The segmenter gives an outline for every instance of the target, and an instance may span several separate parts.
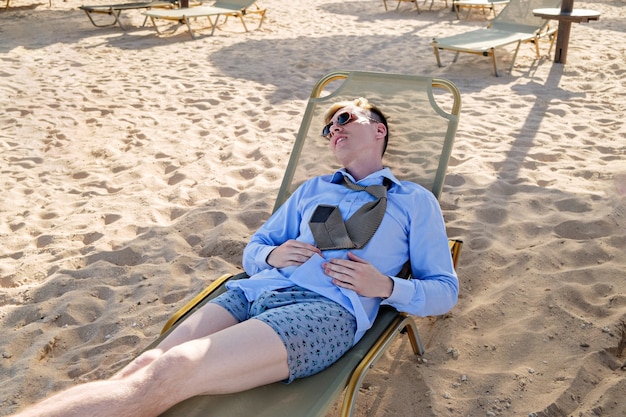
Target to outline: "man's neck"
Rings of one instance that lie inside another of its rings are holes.
[[[370,166],[360,165],[353,167],[345,167],[346,171],[351,174],[355,181],[359,181],[364,178],[373,173],[383,169],[382,163],[378,164],[374,164]]]

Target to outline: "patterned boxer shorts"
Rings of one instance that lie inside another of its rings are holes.
[[[249,302],[241,289],[232,289],[210,301],[226,308],[239,322],[252,318],[260,320],[271,326],[281,338],[287,350],[290,376],[285,382],[290,383],[295,379],[312,375],[330,366],[352,347],[356,330],[356,319],[351,313],[338,304],[314,292],[295,285],[294,287],[264,292],[257,300]]]

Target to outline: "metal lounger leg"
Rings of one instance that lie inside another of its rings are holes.
[[[154,17],[150,16],[151,21],[158,35],[162,34],[157,25]]]
[[[550,44],[548,52],[548,55],[551,55],[552,52],[551,52],[555,42],[556,36],[556,34],[555,33],[551,33],[548,35],[550,39]]]
[[[212,28],[210,36],[213,36],[215,29],[217,25],[218,21],[220,15],[217,15],[214,23],[213,21],[212,21],[210,16],[207,16],[208,19],[211,25],[211,29]]]
[[[509,73],[513,73],[512,72],[517,55],[521,45],[522,41],[520,40],[518,43],[514,53],[513,57],[509,71]]]
[[[95,13],[108,14],[113,16],[114,19],[112,23],[104,24],[97,24],[94,20],[91,15],[92,11],[87,10],[83,10],[91,22],[95,27],[106,27],[113,26],[117,24],[124,30],[125,30],[124,26],[121,23],[119,19],[120,13],[121,15],[121,10],[118,10],[117,13],[113,9],[109,8],[108,12],[92,12]]]
[[[442,67],[441,60],[440,62],[439,48],[437,46],[433,46],[434,52],[436,59],[438,67]]]
[[[186,17],[184,15],[182,19],[178,20],[178,23],[169,31],[164,31],[160,30],[158,25],[156,24],[156,20],[154,16],[149,16],[155,29],[157,33],[157,34],[162,35],[166,33],[170,33],[172,34],[176,32],[179,26],[186,22],[187,25],[189,29],[190,27]],[[191,37],[195,39],[193,33],[194,32],[190,32],[192,33]]]
[[[184,15],[182,20],[186,25],[190,34],[191,38],[195,40],[196,38],[194,33],[191,27],[189,18],[185,16]]]
[[[353,413],[358,391],[367,373],[379,359],[400,332],[406,328],[414,354],[419,355],[423,354],[424,350],[417,328],[413,319],[405,315],[397,317],[394,323],[389,327],[359,364],[355,370],[348,383],[341,411],[341,417],[351,417]]]
[[[240,20],[244,27],[246,33],[247,31],[248,33],[248,30],[244,20],[243,15],[242,13],[238,13],[238,15],[237,15],[240,19]]]
[[[535,37],[534,43],[535,42],[536,57],[538,60],[540,56],[539,45],[539,37],[537,34]]]
[[[122,10],[118,10],[117,14],[115,15],[115,19],[118,24],[122,30],[126,30],[126,29],[122,24],[120,19],[119,19]]]
[[[498,77],[499,77],[497,65],[497,56],[496,58],[495,48],[492,48],[490,52],[491,52],[492,60],[494,71],[495,76]]]

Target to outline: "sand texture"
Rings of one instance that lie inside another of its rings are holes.
[[[317,79],[332,70],[351,69],[437,76],[453,81],[462,93],[463,110],[441,202],[450,237],[465,241],[458,270],[461,286],[459,303],[447,316],[417,319],[426,350],[423,359],[412,355],[406,338],[400,339],[367,378],[358,401],[358,416],[426,417],[431,416],[626,416],[626,254],[626,53],[626,3],[620,0],[576,1],[575,6],[601,11],[599,21],[572,25],[567,65],[555,64],[545,42],[537,60],[532,45],[522,46],[511,74],[507,71],[514,49],[505,47],[500,55],[501,77],[493,77],[489,58],[465,54],[452,64],[453,53],[442,52],[444,67],[437,67],[430,42],[433,37],[451,35],[486,26],[491,16],[477,11],[459,20],[441,0],[417,14],[413,4],[389,2],[389,12],[380,0],[352,1],[259,0],[268,15],[260,29],[251,15],[248,32],[233,18],[209,37],[210,30],[198,30],[194,41],[184,29],[160,37],[137,10],[121,14],[126,27],[95,28],[79,8],[83,0],[12,0],[10,9],[0,11],[0,406],[0,415],[9,415],[66,387],[109,376],[153,341],[170,315],[220,274],[240,272],[241,254],[248,239],[270,214],[309,93]],[[328,416],[340,415],[337,406]]]

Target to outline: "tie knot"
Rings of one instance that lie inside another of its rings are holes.
[[[389,185],[387,185],[389,180],[385,179],[382,183],[386,185],[375,185],[365,186],[354,183],[349,177],[343,176],[343,180],[342,184],[346,187],[354,191],[365,191],[373,196],[378,199],[382,198],[386,198],[387,190]]]

